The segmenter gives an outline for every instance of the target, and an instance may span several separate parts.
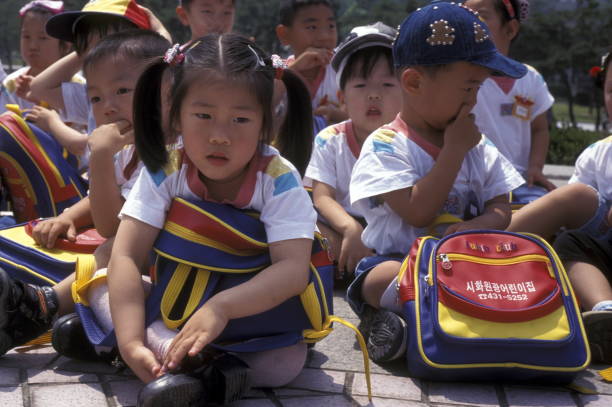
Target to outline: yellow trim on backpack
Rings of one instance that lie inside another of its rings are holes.
[[[106,279],[106,274],[100,274],[94,278],[94,275],[96,271],[96,266],[95,257],[92,255],[78,255],[75,267],[75,280],[71,286],[71,292],[74,303],[79,303],[86,306],[89,306],[87,291],[92,284],[94,282]]]
[[[33,201],[34,205],[38,204],[37,198],[32,185],[22,166],[13,158],[5,152],[0,152],[0,156],[10,162],[13,167],[18,172],[20,179],[7,179],[6,181],[10,184],[23,184],[25,187],[26,196]]]
[[[312,281],[300,295],[300,299],[305,312],[314,330],[320,331],[323,327],[323,320],[320,305],[314,284]]]
[[[496,338],[500,339],[511,338],[516,338],[540,340],[562,340],[566,338],[570,335],[570,331],[569,322],[564,307],[561,305],[557,310],[546,316],[528,321],[524,322],[496,322],[484,320],[466,315],[447,307],[438,301],[438,321],[442,330],[449,335],[464,338]]]
[[[181,317],[177,320],[172,320],[169,316],[172,309],[193,268],[187,265],[179,263],[176,268],[165,290],[160,304],[161,316],[166,326],[171,329],[176,329],[182,325],[192,314],[196,309],[205,292],[210,276],[210,271],[201,269],[196,270],[196,277],[186,305],[182,311]]]
[[[176,223],[171,221],[165,221],[164,230],[185,240],[201,245],[208,246],[233,255],[240,256],[249,256],[261,254],[262,250],[237,250],[218,241],[202,235]]]
[[[38,251],[45,255],[60,261],[71,263],[75,261],[76,254],[73,252],[69,252],[57,249],[48,249],[39,245],[37,245],[33,238],[25,232],[25,227],[16,227],[0,230],[0,236],[1,236],[9,240]]]
[[[259,267],[241,269],[231,268],[227,268],[215,267],[208,265],[188,261],[184,259],[173,256],[168,253],[164,252],[157,248],[154,248],[154,251],[160,256],[173,261],[177,263],[181,263],[187,265],[200,269],[206,269],[212,271],[222,272],[227,273],[249,273],[261,270],[269,266],[266,265]]]
[[[414,274],[415,294],[416,335],[418,351],[423,362],[430,366],[441,369],[486,368],[496,367],[513,368],[520,368],[543,371],[564,372],[577,372],[585,369],[590,363],[590,351],[586,338],[586,334],[580,317],[577,318],[580,324],[581,332],[585,341],[585,351],[587,356],[584,363],[580,366],[570,367],[532,365],[528,364],[513,362],[491,363],[453,364],[445,364],[437,363],[429,359],[424,350],[422,340],[422,333],[420,313],[420,282],[418,276],[419,267],[415,267]],[[563,268],[554,251],[550,249],[559,268],[560,274],[563,280],[567,277]],[[418,251],[415,263],[418,265],[422,251],[423,244]],[[574,303],[575,309],[579,309],[575,298],[572,291],[570,290]],[[543,242],[547,247],[551,248],[547,243]]]
[[[21,116],[15,114],[13,117],[21,128],[35,145],[43,156],[50,168],[59,185],[62,187],[66,186],[62,177],[58,169],[53,162],[49,157],[47,153],[36,136],[32,131],[25,121]]]
[[[191,203],[184,199],[180,198],[176,198],[174,199],[208,217],[216,222],[221,224],[233,233],[239,236],[243,239],[258,247],[267,248],[269,243],[259,241],[243,233],[230,225],[219,218],[210,213],[203,210],[197,206]]]

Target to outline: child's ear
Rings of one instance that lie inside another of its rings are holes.
[[[289,45],[290,39],[290,28],[282,24],[280,24],[275,27],[276,34],[279,40],[283,46],[285,46]]]
[[[412,68],[407,68],[401,73],[400,78],[400,85],[402,90],[407,93],[412,93],[419,92],[423,78],[423,74],[416,69]]]
[[[182,6],[177,6],[175,10],[179,20],[184,26],[189,26],[189,20],[187,14],[185,10]]]
[[[520,24],[518,20],[517,19],[513,19],[506,23],[504,28],[504,32],[509,42],[511,41],[517,36],[520,29]]]

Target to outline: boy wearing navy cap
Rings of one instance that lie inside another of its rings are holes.
[[[393,122],[380,128],[368,137],[353,170],[350,187],[351,204],[365,214],[367,225],[362,236],[363,243],[375,252],[375,256],[364,258],[357,266],[355,279],[347,291],[349,303],[362,320],[360,328],[368,339],[368,349],[373,360],[379,362],[391,360],[402,355],[405,349],[406,325],[399,315],[398,297],[396,280],[402,260],[417,237],[432,234],[441,214],[450,214],[460,221],[440,230],[444,234],[473,229],[505,229],[512,216],[507,194],[525,181],[519,173],[477,129],[472,112],[479,87],[489,75],[496,74],[519,78],[527,72],[523,65],[500,54],[491,40],[488,28],[472,10],[454,3],[435,2],[412,13],[403,22],[393,47],[394,62],[402,92],[402,110]]]
[[[360,242],[364,223],[363,214],[350,207],[349,188],[352,169],[358,157],[363,143],[369,134],[384,124],[392,121],[401,108],[401,93],[393,65],[392,47],[397,31],[380,22],[371,25],[355,27],[336,49],[331,64],[336,73],[336,80],[340,90],[338,94],[340,101],[345,106],[350,119],[326,128],[316,136],[310,163],[305,175],[312,180],[313,201],[320,215],[319,228],[330,244],[331,253],[337,264],[337,277],[352,277],[356,264],[364,257],[373,253]]]

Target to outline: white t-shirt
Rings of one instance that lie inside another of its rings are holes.
[[[339,89],[337,84],[335,71],[329,63],[325,68],[325,70],[321,70],[319,77],[316,79],[312,89],[309,90],[315,94],[312,98],[312,108],[314,110],[321,106],[332,104],[336,107],[341,106],[337,95]],[[295,56],[292,55],[287,58],[287,63],[291,63],[295,60]],[[310,87],[308,84],[306,84],[309,89]]]
[[[414,186],[421,179],[429,173],[434,165],[439,149],[408,128],[399,115],[393,122],[378,129],[367,138],[353,170],[350,187],[351,203],[365,215],[368,224],[361,237],[365,245],[381,255],[396,253],[407,254],[415,238],[428,234],[428,228],[417,228],[408,224],[378,197],[382,194]],[[463,219],[473,206],[479,214],[483,212],[485,203],[497,196],[508,193],[525,181],[504,156],[484,136],[479,143],[467,153],[450,193],[440,213],[448,213]]]
[[[606,138],[598,141],[588,147],[581,153],[576,162],[574,172],[568,183],[574,183],[578,182],[590,185],[598,191],[601,197],[609,203],[612,202],[612,134]]]
[[[0,61],[0,81],[4,80],[5,76],[6,78],[6,73],[4,69],[4,67],[2,61]]]
[[[66,120],[75,123],[87,126],[87,133],[90,134],[96,129],[96,124],[87,94],[87,88],[86,83],[64,82],[61,87],[64,101]]]
[[[114,159],[115,159],[114,163],[115,177],[117,184],[121,189],[121,196],[126,200],[138,177],[141,170],[144,166],[141,160],[139,160],[134,164],[132,162],[132,158],[135,152],[135,146],[132,144],[125,147],[115,155]]]
[[[478,93],[478,102],[472,111],[475,115],[477,125],[482,133],[494,143],[502,154],[507,157],[521,174],[525,174],[528,168],[531,149],[531,124],[534,119],[549,109],[554,101],[542,76],[533,67],[526,65],[528,70],[525,76],[517,80],[506,78],[500,78],[496,80],[489,78],[482,85]],[[505,91],[501,87],[506,87]]]
[[[281,157],[276,149],[265,145],[261,152],[250,162],[244,182],[234,201],[223,201],[239,209],[252,209],[260,212],[260,220],[264,223],[269,243],[291,239],[302,238],[313,239],[317,216],[307,192],[302,186],[299,173],[289,161]],[[175,197],[197,200],[209,200],[205,185],[200,181],[197,168],[192,164],[182,150],[175,150],[170,161],[175,163],[153,174],[146,170],[142,170],[119,216],[127,215],[157,228],[162,229],[171,200]]]
[[[5,111],[5,104],[18,104],[22,110],[34,108],[35,104],[25,99],[20,98],[15,94],[16,88],[16,79],[21,75],[28,74],[30,67],[26,66],[15,71],[10,74],[2,81],[2,85],[0,89],[0,105],[1,111]],[[85,83],[85,79],[81,75],[76,74],[69,83],[82,85]],[[59,109],[59,114],[63,121],[76,123],[77,124],[83,124],[81,123],[72,121],[67,119],[65,111]]]
[[[327,127],[318,134],[315,139],[311,159],[305,173],[307,178],[324,183],[334,188],[336,201],[344,208],[346,212],[354,216],[362,216],[356,209],[351,207],[349,193],[349,188],[352,170],[359,155],[360,147],[355,137],[352,122],[349,120]]]

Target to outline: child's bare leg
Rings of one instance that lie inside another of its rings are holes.
[[[57,297],[58,304],[57,317],[62,316],[74,312],[74,302],[71,290],[72,284],[75,280],[75,273],[71,273],[68,277],[64,278],[64,279],[54,286],[52,288],[55,293]]]
[[[603,273],[598,268],[591,264],[580,262],[570,262],[565,265],[573,288],[580,304],[586,310],[591,310],[597,304],[603,301],[612,301],[612,288],[609,282]]]
[[[534,233],[546,237],[553,236],[562,226],[571,229],[576,229],[587,223],[596,213],[599,206],[599,201],[597,193],[593,188],[581,183],[574,183],[556,189],[525,206],[513,214],[511,222],[507,230],[517,232],[525,232]]]
[[[364,301],[368,304],[375,308],[380,308],[380,301],[385,291],[389,285],[398,275],[401,265],[400,261],[386,261],[377,265],[368,273],[363,282],[361,289],[361,294]]]
[[[249,366],[249,376],[253,387],[278,387],[286,385],[296,378],[302,370],[306,361],[307,351],[307,347],[305,343],[298,343],[291,346],[265,351],[249,353],[239,353],[235,355]],[[278,368],[282,365],[282,369]]]

